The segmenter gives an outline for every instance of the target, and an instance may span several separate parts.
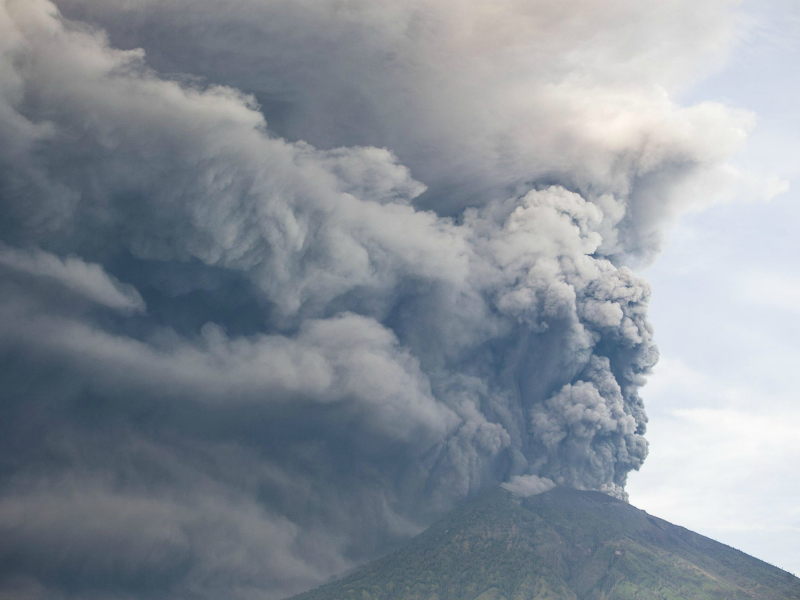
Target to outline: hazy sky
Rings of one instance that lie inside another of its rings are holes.
[[[662,357],[644,392],[649,416],[650,454],[641,472],[632,476],[628,487],[632,502],[655,514],[725,542],[795,573],[800,573],[800,411],[796,381],[800,358],[800,189],[800,115],[796,101],[800,95],[800,5],[793,1],[751,2],[745,5],[753,26],[719,72],[692,88],[685,98],[720,100],[757,112],[759,121],[737,163],[776,172],[791,183],[791,189],[770,202],[737,203],[714,207],[682,219],[668,235],[669,244],[655,265],[644,272],[655,288],[650,312]]]

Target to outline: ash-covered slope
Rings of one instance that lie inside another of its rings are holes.
[[[298,596],[294,600],[613,600],[617,599],[664,600],[710,599],[729,600],[771,600],[800,598],[800,581],[797,577],[725,545],[652,516],[628,504],[601,493],[559,488],[521,501],[503,489],[496,489],[457,509],[396,552],[343,579]]]

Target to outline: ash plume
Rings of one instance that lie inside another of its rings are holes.
[[[7,598],[283,598],[385,552],[473,493],[503,483],[529,495],[557,483],[624,497],[625,477],[647,457],[646,417],[639,391],[658,356],[646,312],[651,288],[630,269],[656,257],[664,228],[685,209],[718,199],[696,191],[770,185],[734,170],[726,161],[743,141],[753,116],[715,103],[681,107],[669,96],[720,57],[736,31],[732,3],[714,0],[661,2],[656,15],[642,14],[637,1],[589,2],[334,1],[3,0],[0,6],[0,384],[6,393],[0,411],[0,592]]]

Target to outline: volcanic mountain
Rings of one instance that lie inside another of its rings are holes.
[[[297,596],[292,600],[687,600],[692,599],[739,600],[771,600],[800,599],[800,578],[720,543],[670,523],[602,493],[558,487],[550,491],[527,498],[518,498],[502,488],[493,489],[449,514],[400,549],[335,582]]]

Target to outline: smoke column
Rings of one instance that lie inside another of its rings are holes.
[[[732,167],[727,160],[742,144],[754,117],[716,103],[680,106],[672,97],[721,59],[738,31],[734,3],[721,0],[610,1],[314,0],[0,0],[0,566],[0,595],[9,599],[283,598],[381,554],[415,534],[462,499],[502,482],[533,493],[556,483],[625,497],[625,480],[647,457],[646,417],[639,391],[658,356],[646,314],[651,288],[631,270],[657,257],[665,227],[682,212],[745,191],[769,196],[775,185]]]

